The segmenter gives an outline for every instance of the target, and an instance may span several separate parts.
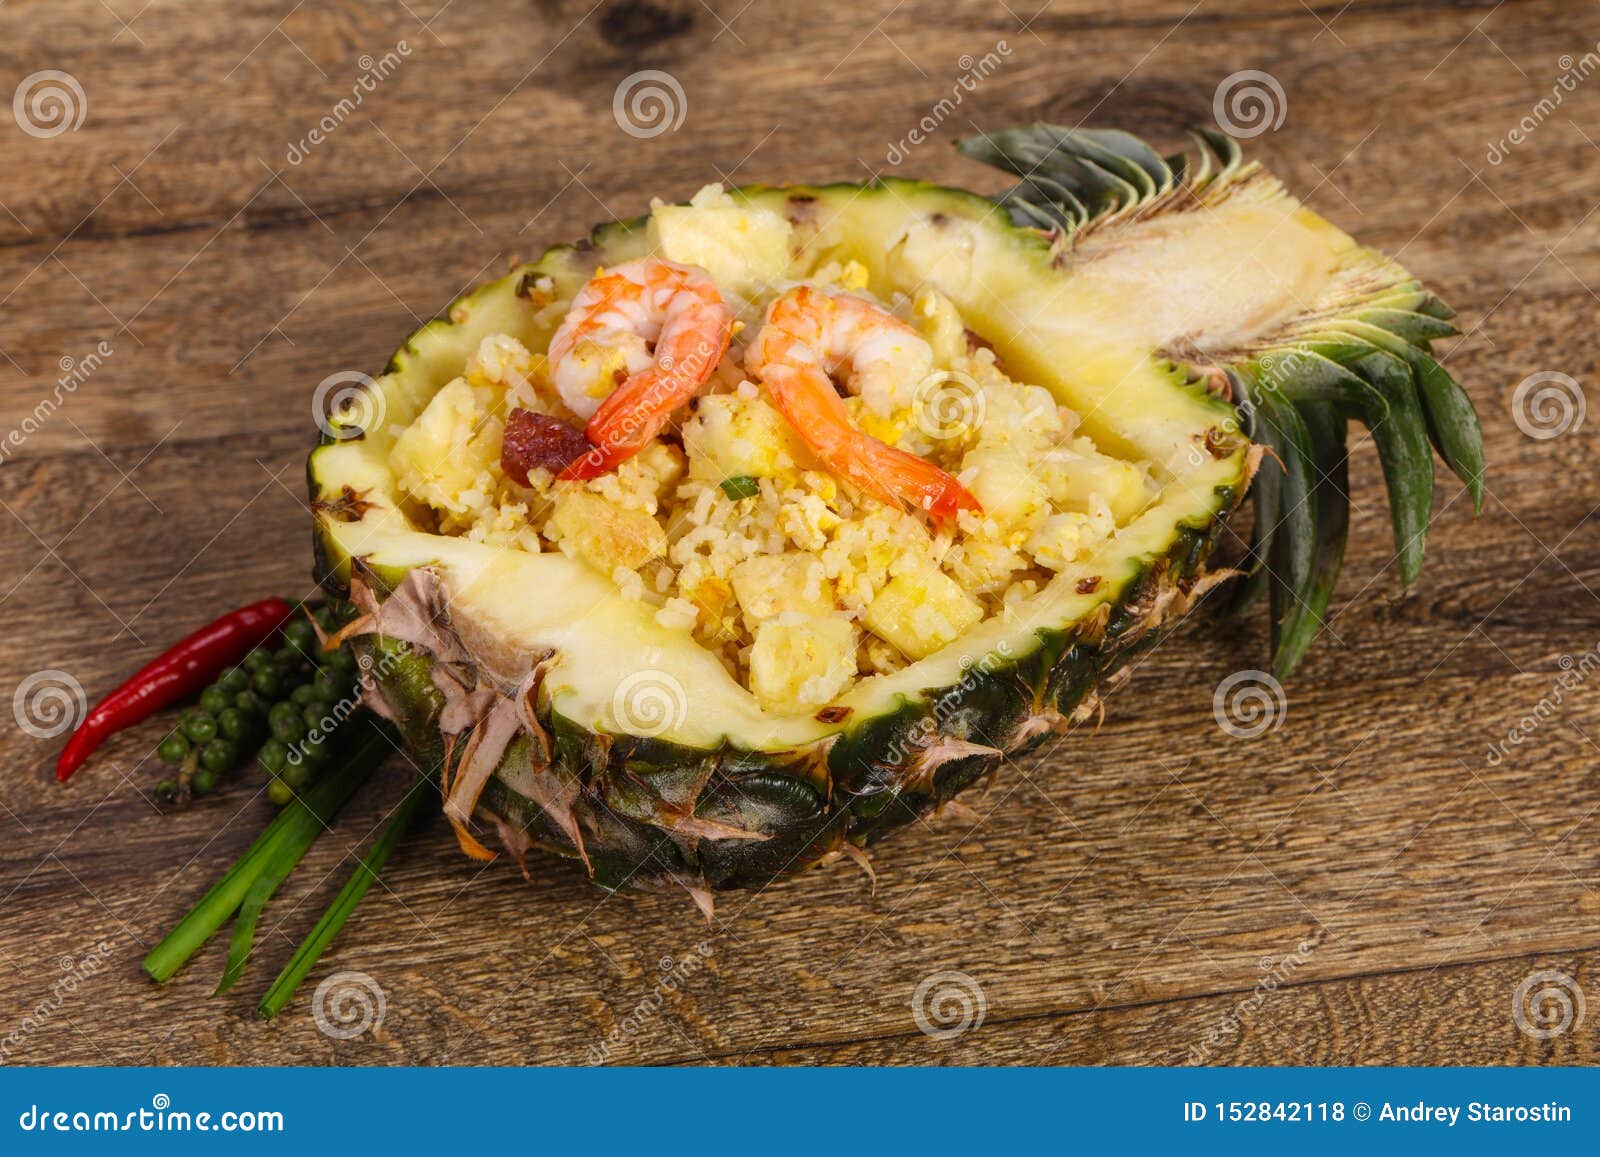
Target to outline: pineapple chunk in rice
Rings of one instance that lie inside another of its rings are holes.
[[[968,352],[965,326],[957,309],[948,297],[934,290],[923,288],[913,298],[912,313],[915,324],[929,345],[938,368],[947,370],[956,369]]]
[[[765,709],[797,712],[822,706],[842,692],[856,676],[856,627],[843,616],[810,616],[792,611],[758,625],[750,658],[750,688]]]
[[[1062,510],[1083,513],[1094,513],[1094,499],[1101,499],[1118,525],[1124,524],[1144,509],[1153,496],[1146,472],[1135,463],[1101,454],[1087,438],[1075,438],[1068,444],[1045,453],[1038,472],[1040,480],[1048,489],[1051,500]]]
[[[920,659],[951,643],[983,618],[983,607],[957,583],[939,570],[929,567],[913,573],[900,573],[877,594],[862,617],[867,628],[913,659]]]
[[[437,392],[422,413],[397,436],[389,458],[401,490],[412,499],[425,503],[441,513],[446,529],[463,530],[479,517],[491,514],[500,477],[499,460],[503,429],[500,391],[494,386],[471,384],[466,378],[456,378]]]
[[[666,534],[654,517],[641,511],[625,509],[587,490],[572,488],[563,491],[556,499],[548,526],[558,536],[561,549],[570,556],[586,563],[603,574],[610,576],[619,568],[634,570],[667,552]]]
[[[655,442],[648,446],[628,462],[635,464],[638,472],[639,485],[648,491],[657,504],[665,500],[669,491],[685,476],[686,460],[682,451],[671,443]]]
[[[758,397],[724,393],[700,398],[694,416],[683,427],[683,442],[688,455],[690,477],[717,484],[730,477],[743,476],[789,480],[796,478],[805,452],[786,420],[774,407]]]
[[[793,551],[780,554],[760,554],[745,560],[731,570],[731,585],[747,623],[754,625],[787,612],[798,612],[815,615],[826,614],[834,609],[821,561],[812,556]]]
[[[1041,479],[1023,456],[1011,448],[985,446],[974,450],[965,456],[962,464],[961,479],[981,505],[984,517],[993,521],[1002,531],[1013,530],[1031,531],[1048,515],[1050,495]]]
[[[790,261],[791,224],[777,212],[741,203],[715,183],[701,188],[687,205],[653,204],[648,230],[653,248],[667,259],[704,268],[723,290],[743,294],[786,273]]]

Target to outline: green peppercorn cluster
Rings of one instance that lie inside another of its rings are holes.
[[[268,777],[267,797],[281,807],[314,780],[334,751],[339,723],[352,714],[358,670],[355,656],[347,646],[324,652],[317,628],[328,634],[337,627],[332,611],[324,607],[306,611],[312,618],[297,617],[285,626],[277,649],[257,648],[203,691],[196,708],[186,712],[157,749],[160,760],[179,769],[179,780],[164,780],[156,789],[163,794],[180,795],[185,785],[194,795],[215,792],[224,774],[237,767],[250,752]]]

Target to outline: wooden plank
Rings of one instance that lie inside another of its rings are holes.
[[[1487,17],[1492,4],[1300,8],[1256,0],[1214,9],[1171,0],[1128,5],[1099,0],[1050,6],[1030,15],[978,1],[903,7],[870,18],[847,5],[637,4],[481,4],[465,9],[335,3],[293,9],[260,2],[192,11],[146,10],[125,33],[95,0],[68,0],[43,25],[16,10],[0,19],[18,55],[79,76],[89,111],[80,130],[47,140],[11,142],[24,161],[0,177],[0,195],[17,219],[0,219],[0,238],[54,237],[77,227],[86,237],[203,226],[251,205],[245,220],[270,221],[393,202],[403,195],[512,197],[536,205],[576,170],[608,206],[638,195],[688,192],[710,169],[749,165],[752,179],[835,179],[843,167],[883,167],[889,146],[956,88],[964,56],[981,58],[1004,40],[1011,53],[963,102],[933,147],[916,156],[933,178],[960,171],[946,150],[952,133],[1044,114],[1073,123],[1088,115],[1175,142],[1175,127],[1210,120],[1216,77],[1198,78],[1194,60],[1233,60],[1274,73],[1293,101],[1297,139],[1345,144],[1305,154],[1327,168],[1380,120],[1392,128],[1371,144],[1395,156],[1456,171],[1457,132],[1520,115],[1511,72],[1572,48],[1564,4],[1512,5]],[[676,133],[636,143],[621,135],[611,113],[615,86],[640,66],[671,72],[683,86],[690,114]],[[1428,71],[1479,22],[1511,58],[1497,106],[1460,84],[1457,70]],[[326,116],[337,126],[297,164],[290,154]],[[1362,71],[1323,67],[1342,52],[1361,52]],[[263,189],[264,166],[294,172],[286,184]],[[1568,157],[1583,156],[1580,136],[1561,134]],[[1386,79],[1374,94],[1368,72]]]
[[[919,1032],[822,1048],[783,1049],[718,1057],[715,1063],[837,1065],[1042,1064],[1427,1065],[1445,1058],[1458,1065],[1593,1065],[1600,1061],[1600,1040],[1574,1012],[1563,1031],[1563,1000],[1572,1001],[1573,984],[1593,992],[1596,956],[1588,953],[1568,958],[1518,958],[1424,969],[1327,983],[1294,984],[1292,965],[1272,960],[1249,990],[1180,1002],[1170,1002],[994,1025],[991,1020],[959,1032],[964,1019],[977,1022],[975,998],[964,1004],[952,988],[948,1024],[929,1021],[938,1036]],[[1525,1021],[1535,1032],[1520,1030],[1511,1011],[1521,988]],[[1542,1009],[1549,1022],[1535,1019]]]

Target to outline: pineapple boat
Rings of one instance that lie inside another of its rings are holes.
[[[996,770],[1003,760],[1094,716],[1133,658],[1222,579],[1236,576],[1235,604],[1269,593],[1276,674],[1287,675],[1317,634],[1339,570],[1348,524],[1345,436],[1352,420],[1371,430],[1388,488],[1401,581],[1418,577],[1430,514],[1434,451],[1481,498],[1482,439],[1470,400],[1428,352],[1431,340],[1453,334],[1448,309],[1404,270],[1301,205],[1224,135],[1200,131],[1195,154],[1164,157],[1130,134],[1033,126],[961,141],[965,154],[1021,177],[998,199],[915,181],[703,190],[690,201],[607,225],[467,294],[413,336],[331,423],[308,462],[322,584],[353,607],[346,628],[375,679],[370,702],[441,777],[445,810],[466,853],[482,859],[539,847],[574,858],[606,889],[687,889],[708,912],[713,890],[754,886],[845,854],[866,866],[866,846]],[[1254,495],[1253,535],[1239,569],[1206,569],[1209,554],[1248,488]]]

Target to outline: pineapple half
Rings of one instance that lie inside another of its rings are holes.
[[[394,718],[422,765],[444,766],[446,809],[468,854],[488,859],[491,833],[519,860],[534,846],[577,858],[606,889],[687,889],[708,913],[713,890],[760,884],[845,853],[865,866],[864,846],[952,797],[1010,757],[1093,716],[1134,657],[1218,580],[1239,573],[1233,603],[1270,592],[1275,672],[1286,676],[1318,632],[1339,568],[1348,526],[1345,435],[1352,419],[1371,430],[1389,490],[1400,576],[1409,585],[1420,567],[1434,484],[1431,446],[1480,500],[1484,464],[1475,411],[1462,390],[1428,353],[1431,340],[1452,334],[1448,309],[1404,270],[1304,207],[1224,135],[1199,131],[1196,154],[1164,157],[1130,134],[1035,125],[960,141],[963,153],[1021,176],[999,199],[909,180],[734,189],[738,202],[776,210],[793,225],[787,244],[759,233],[733,208],[723,230],[666,205],[647,218],[611,223],[459,298],[444,317],[418,329],[309,457],[320,582],[359,614],[351,627],[375,681],[374,708]],[[504,332],[541,351],[552,331],[551,300],[568,301],[594,270],[656,251],[705,266],[720,278],[783,280],[831,261],[859,261],[880,298],[931,286],[948,297],[1016,379],[1043,385],[1077,413],[1097,446],[1150,465],[1160,493],[1091,558],[1066,568],[1037,594],[896,672],[865,677],[815,715],[770,712],[689,635],[666,629],[598,572],[558,552],[531,553],[429,532],[412,516],[387,462],[396,435],[456,376],[484,336]],[[1254,529],[1243,571],[1205,571],[1210,550],[1253,479]]]

